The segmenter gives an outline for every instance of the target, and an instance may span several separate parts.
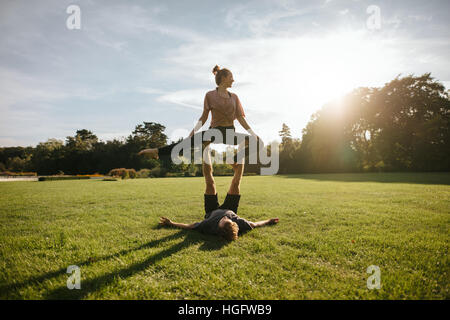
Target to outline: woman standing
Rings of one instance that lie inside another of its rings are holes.
[[[173,147],[178,144],[189,139],[193,147],[196,135],[201,135],[202,147],[205,148],[211,143],[215,143],[215,137],[202,139],[208,133],[207,138],[211,134],[210,130],[213,129],[219,130],[224,140],[217,142],[229,145],[237,145],[239,141],[245,141],[246,157],[250,154],[248,148],[250,139],[256,139],[256,144],[259,148],[259,142],[263,143],[256,134],[250,127],[245,118],[245,114],[241,103],[237,95],[228,91],[227,88],[231,88],[234,81],[231,71],[225,68],[221,69],[216,65],[212,71],[215,76],[215,80],[217,87],[213,90],[207,92],[205,96],[203,112],[198,122],[191,132],[188,138],[180,142],[169,145],[159,148],[144,149],[137,154],[142,155],[147,155],[156,159],[170,157]],[[250,135],[235,132],[234,120],[238,120],[242,127],[247,130]],[[203,125],[207,121],[210,111],[212,116],[211,124],[208,130],[196,133]],[[232,133],[233,139],[226,139],[228,130],[229,137]],[[257,152],[258,148],[253,152]]]

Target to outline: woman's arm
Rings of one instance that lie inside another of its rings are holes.
[[[189,136],[190,137],[192,137],[195,133],[195,132],[199,130],[207,120],[209,115],[210,110],[208,109],[204,109],[202,114],[197,123],[191,132]]]
[[[238,116],[237,121],[238,119],[238,121],[244,129],[248,131],[251,135],[255,137],[259,140],[261,140],[257,134],[252,130],[247,122],[244,117],[245,116]]]
[[[171,226],[176,227],[181,229],[185,229],[189,230],[194,228],[195,224],[195,223],[190,224],[186,224],[173,222],[169,219],[165,217],[161,217],[160,220],[159,224],[162,226]]]
[[[270,225],[275,224],[279,222],[279,219],[277,218],[273,218],[271,219],[265,220],[257,222],[249,222],[250,224],[253,228],[260,227],[267,225]]]

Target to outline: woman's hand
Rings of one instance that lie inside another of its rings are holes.
[[[255,138],[256,138],[257,142],[262,144],[264,147],[264,143],[260,137],[250,128],[247,129],[247,130],[250,134],[252,136]]]
[[[279,218],[271,218],[273,219],[269,219],[268,224],[268,225],[272,225],[277,223],[279,222]]]
[[[162,226],[172,226],[173,222],[169,219],[165,217],[161,217],[160,220],[159,225]]]
[[[264,142],[263,141],[260,137],[256,135],[255,137],[257,140],[257,142],[262,144],[262,146],[264,146]]]

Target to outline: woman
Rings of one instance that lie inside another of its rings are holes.
[[[212,128],[219,130],[223,138],[219,143],[231,145],[238,145],[238,141],[245,141],[246,154],[247,158],[249,154],[249,140],[252,139],[262,142],[250,127],[245,119],[245,115],[240,101],[237,95],[228,91],[227,88],[231,88],[234,81],[231,71],[227,69],[221,69],[216,65],[212,71],[215,76],[215,80],[217,85],[216,89],[206,93],[203,112],[198,122],[191,132],[188,138],[193,147],[196,135],[201,135],[202,147],[204,149],[211,143],[215,142],[214,137],[202,139],[205,136],[210,137]],[[141,155],[147,155],[155,159],[162,158],[169,158],[173,148],[173,147],[180,142],[159,148],[144,149],[137,154]],[[234,120],[238,120],[242,127],[248,131],[250,135],[235,133]],[[207,121],[210,111],[212,115],[211,125],[208,130],[196,133],[203,125]],[[227,131],[232,134],[233,138],[227,140]],[[259,143],[256,143],[257,149],[253,151],[256,153],[259,148]],[[237,162],[235,156],[235,163]]]

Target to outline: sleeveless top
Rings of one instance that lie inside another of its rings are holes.
[[[228,125],[240,116],[245,116],[242,105],[237,95],[233,93],[228,92],[229,97],[225,98],[219,95],[217,87],[215,90],[212,90],[206,93],[204,101],[204,110],[211,110],[212,118],[210,127],[214,128],[215,127]]]

